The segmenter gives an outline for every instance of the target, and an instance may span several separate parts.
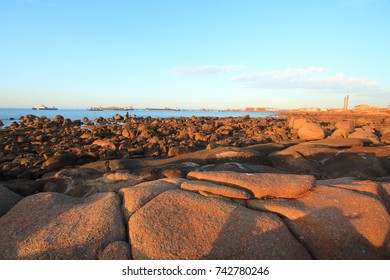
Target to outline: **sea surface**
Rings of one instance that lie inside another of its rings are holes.
[[[178,111],[162,110],[151,110],[137,109],[125,111],[114,111],[110,110],[98,111],[90,111],[86,109],[69,109],[47,110],[36,110],[19,108],[0,108],[0,119],[3,123],[5,128],[15,121],[19,121],[20,117],[29,114],[37,116],[45,116],[49,118],[52,118],[57,115],[61,115],[65,118],[68,118],[72,120],[81,120],[84,116],[91,120],[92,120],[98,117],[108,118],[109,117],[113,117],[117,114],[123,116],[128,112],[130,116],[143,117],[149,116],[153,118],[169,118],[190,117],[194,116],[201,117],[238,117],[248,115],[251,117],[259,117],[274,116],[275,114],[271,112],[232,112],[212,110],[182,110]]]

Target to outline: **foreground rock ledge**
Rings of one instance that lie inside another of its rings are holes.
[[[315,181],[315,177],[308,175],[276,174],[266,173],[241,173],[225,171],[221,171],[219,172],[192,172],[188,173],[187,178],[192,179],[196,179],[228,184],[251,191],[255,198],[271,197],[294,198],[301,196],[304,193],[312,188]]]
[[[22,200],[5,215],[0,220],[0,259],[96,259],[101,251],[112,242],[126,240],[125,228],[120,207],[120,198],[112,192],[93,195],[85,199],[80,199],[54,193],[42,193],[30,196]]]
[[[317,186],[310,192],[300,198],[291,200],[285,199],[259,200],[251,200],[246,203],[251,208],[263,211],[268,211],[282,215],[292,231],[309,250],[316,259],[390,259],[390,218],[385,208],[380,201],[368,195],[362,195],[362,191],[356,188],[356,191],[326,186]]]
[[[130,217],[129,222],[129,234],[134,259],[310,259],[310,255],[307,251],[292,235],[280,218],[276,214],[254,211],[238,205],[211,198],[206,198],[198,194],[179,190],[171,190],[159,195]]]

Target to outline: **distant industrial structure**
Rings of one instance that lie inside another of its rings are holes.
[[[349,96],[350,95],[348,95],[344,97],[344,103],[343,110],[348,110]]]

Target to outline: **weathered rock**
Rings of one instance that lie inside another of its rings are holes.
[[[337,129],[341,129],[346,131],[349,132],[354,130],[355,126],[353,121],[340,121],[335,124],[335,126]]]
[[[194,193],[178,190],[172,190],[158,196],[135,213],[129,220],[129,234],[134,259],[309,259],[310,255],[302,245],[296,241],[282,221],[275,214],[257,212],[235,204],[224,202],[218,199],[206,198]]]
[[[116,148],[115,144],[110,141],[106,139],[102,140],[96,140],[91,144],[96,145],[102,147],[107,147],[113,150],[117,149]]]
[[[386,144],[390,144],[390,132],[387,132],[383,134],[381,138],[381,141]]]
[[[305,124],[299,128],[298,133],[299,138],[305,140],[317,140],[324,139],[325,137],[325,133],[323,129],[318,124],[312,123],[307,123]]]
[[[10,209],[16,205],[22,198],[22,197],[6,188],[2,186],[0,186],[0,217],[7,213]]]
[[[195,180],[197,181],[186,181],[181,184],[180,188],[186,190],[192,191],[196,191],[200,192],[201,191],[230,198],[241,199],[246,199],[253,198],[253,196],[247,191],[243,189],[235,187],[232,187],[215,184],[209,182],[201,181]]]
[[[348,131],[344,129],[338,129],[334,131],[330,137],[333,138],[348,138]]]
[[[180,146],[176,146],[178,147],[171,147],[168,151],[168,157],[173,157],[181,155],[189,152],[189,149],[186,147]]]
[[[88,169],[92,169],[100,173],[106,173],[111,171],[110,167],[109,166],[109,162],[111,161],[105,160],[100,160],[98,161],[97,161],[85,164],[81,166],[81,168]],[[118,168],[121,169],[123,168]],[[115,171],[114,169],[113,171]]]
[[[131,248],[129,243],[125,241],[116,241],[112,243],[111,243],[100,253],[99,258],[99,259],[104,260],[130,260],[132,259],[131,252]]]
[[[229,184],[235,186],[248,190],[257,198],[268,197],[276,197],[291,198],[298,197],[312,188],[315,181],[314,176],[302,175],[282,174],[260,173],[255,174],[251,173],[241,173],[225,171],[227,172],[220,171],[222,172],[190,172],[187,176],[188,179],[194,179],[210,181],[212,182]]]
[[[79,199],[55,193],[41,193],[26,198],[21,201],[0,219],[0,259],[96,259],[98,255],[106,246],[115,241],[126,240],[126,236],[122,213],[120,209],[120,198],[113,193],[97,194],[85,199]]]
[[[71,153],[66,153],[68,154],[57,155],[52,157],[47,160],[42,164],[42,168],[43,168],[48,171],[55,171],[67,166],[71,166],[75,164],[77,160],[77,156]]]
[[[273,153],[267,157],[273,167],[278,169],[297,174],[312,174],[318,178],[325,179],[341,177],[356,177],[362,179],[367,179],[386,176],[390,173],[386,166],[390,165],[390,148],[386,146],[380,147],[361,147],[362,141],[358,139],[329,139],[304,143],[290,147],[284,150]]]
[[[35,180],[26,180],[22,179],[20,180],[10,181],[4,182],[0,184],[1,185],[18,194],[22,196],[28,196],[42,191],[44,186],[45,182],[41,180],[33,181]]]
[[[227,147],[223,147],[210,150],[204,150],[183,154],[175,157],[163,159],[123,159],[99,161],[83,165],[82,168],[90,168],[102,173],[113,172],[119,170],[127,170],[132,171],[148,168],[156,169],[157,168],[165,169],[170,165],[171,167],[179,164],[190,163],[190,167],[194,167],[194,164],[211,164],[229,162],[235,162],[258,163],[265,157],[257,152],[241,148]],[[181,167],[186,167],[185,165]]]
[[[360,131],[356,131],[350,134],[349,134],[348,138],[360,139],[361,140],[366,144],[377,144],[379,143],[379,139],[376,135],[372,133],[367,131],[359,130]]]
[[[178,188],[183,181],[183,179],[163,179],[155,181],[146,182],[127,188],[120,189],[119,194],[122,198],[123,202],[122,210],[123,208],[124,217],[126,221],[138,210],[147,203],[157,196],[169,190]]]
[[[267,173],[286,174],[286,172],[283,172],[279,170],[266,165],[248,164],[243,163],[227,162],[229,163],[215,164],[211,164],[205,165],[195,169],[194,171],[230,171],[242,173]]]
[[[98,177],[102,175],[94,169],[86,168],[67,168],[59,171],[55,173],[54,177],[57,178],[63,178],[82,179],[90,179]]]
[[[307,123],[307,119],[305,118],[294,118],[294,117],[289,120],[289,127],[295,130],[297,130],[301,128],[301,127]]]
[[[347,189],[365,195],[370,196],[378,200],[381,200],[381,192],[379,183],[368,180],[357,180],[353,178],[349,177],[340,178],[328,180],[316,180],[316,186],[328,186],[338,188]]]
[[[390,253],[389,240],[390,218],[384,207],[377,199],[348,190],[323,186],[318,186],[300,198],[291,200],[282,199],[262,200],[247,200],[248,207],[259,210],[273,212],[283,216],[289,227],[316,259],[390,259]]]
[[[390,146],[386,146],[382,147],[356,147],[340,152],[334,154],[324,162],[323,169],[324,178],[349,177],[355,177],[361,179],[369,179],[386,176],[390,175]]]
[[[114,173],[107,173],[103,175],[103,181],[107,183],[114,183],[120,181],[126,181],[139,179],[139,177],[133,174],[128,173],[124,172],[116,172]]]
[[[57,115],[53,117],[53,121],[55,122],[62,123],[64,121],[64,117],[60,115]]]

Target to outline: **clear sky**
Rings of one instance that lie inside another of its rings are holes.
[[[92,106],[132,106],[136,108],[154,107],[205,108],[220,109],[254,107],[294,108],[305,107],[342,107],[344,95],[350,94],[350,106],[366,103],[375,106],[386,107],[390,101],[390,0],[263,0],[115,0],[107,1],[85,0],[0,0],[0,107],[31,107],[40,103],[61,108],[84,108]]]

